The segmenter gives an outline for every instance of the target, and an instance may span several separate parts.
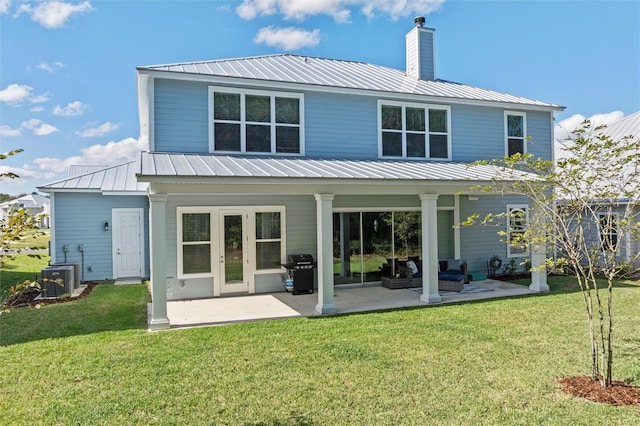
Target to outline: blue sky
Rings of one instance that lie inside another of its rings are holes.
[[[565,111],[556,115],[558,130],[574,128],[585,117],[607,124],[640,110],[640,1],[595,1],[327,0],[159,1],[34,1],[0,0],[0,152],[22,147],[25,151],[0,163],[0,172],[10,169],[22,177],[13,181],[3,181],[0,192],[14,194],[34,191],[37,186],[65,177],[70,164],[112,165],[133,159],[145,147],[139,142],[135,66],[260,55],[285,52],[322,57],[363,61],[399,69],[405,68],[404,35],[412,28],[414,16],[425,15],[428,26],[436,29],[437,77],[448,80],[567,106]]]

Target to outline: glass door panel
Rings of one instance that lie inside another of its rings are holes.
[[[396,257],[402,260],[407,260],[411,257],[419,257],[421,254],[421,212],[411,211],[409,212],[394,212],[393,216],[394,248]]]
[[[358,283],[362,282],[361,275],[362,268],[361,263],[361,256],[360,219],[360,213],[357,212],[353,213],[333,213],[334,269],[334,284],[343,284]]]
[[[222,284],[221,293],[244,292],[249,291],[245,277],[245,271],[246,259],[244,241],[245,228],[244,223],[244,214],[238,213],[222,212],[221,229],[222,241],[221,254],[221,269],[222,275],[221,280]]]
[[[382,274],[390,276],[392,272],[389,267],[392,257],[392,233],[391,220],[392,214],[389,212],[364,212],[363,217],[363,282],[371,282],[380,281]]]

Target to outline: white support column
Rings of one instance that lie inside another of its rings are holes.
[[[438,292],[438,267],[437,244],[437,194],[420,194],[421,206],[422,228],[422,246],[423,280],[423,291],[420,300],[426,303],[437,303],[441,302],[441,298]]]
[[[166,194],[149,194],[150,208],[150,230],[149,235],[150,239],[151,285],[152,289],[151,318],[148,325],[150,331],[168,329],[170,325],[167,315],[167,287],[166,282],[167,278],[166,269]]]
[[[543,244],[532,243],[530,248],[531,252],[531,266],[532,270],[531,279],[532,281],[529,287],[530,290],[538,292],[549,292],[549,287],[547,283],[546,256],[546,246]],[[531,208],[530,211],[530,222],[529,226],[535,227],[535,229],[546,229],[545,218],[541,215],[536,213],[535,209]]]
[[[332,203],[334,198],[334,194],[314,194],[316,202],[317,238],[318,286],[318,303],[316,306],[316,311],[321,314],[331,314],[336,312],[336,307],[334,301],[333,258],[333,245],[332,230],[333,226],[332,213]]]

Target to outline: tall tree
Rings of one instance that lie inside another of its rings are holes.
[[[623,275],[638,268],[640,235],[640,135],[631,135],[615,140],[608,136],[604,126],[595,127],[587,120],[567,140],[563,152],[555,162],[518,154],[500,160],[479,162],[475,164],[491,164],[501,166],[501,172],[496,175],[493,184],[476,190],[490,192],[506,192],[527,196],[531,201],[527,224],[523,227],[521,214],[509,217],[508,213],[481,218],[474,214],[465,221],[466,225],[476,223],[491,224],[502,223],[506,225],[500,233],[506,243],[515,247],[546,246],[548,255],[546,268],[575,276],[580,287],[588,321],[591,343],[592,378],[604,386],[611,385],[614,347],[613,294],[614,282]],[[537,177],[505,183],[504,177],[519,175],[522,170],[534,173]]]

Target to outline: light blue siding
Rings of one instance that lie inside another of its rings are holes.
[[[552,155],[553,145],[553,122],[549,113],[547,112],[539,112],[527,112],[527,132],[531,139],[528,143],[527,148],[527,152],[530,153],[536,157],[550,159]]]
[[[305,94],[305,154],[309,157],[378,159],[378,114],[377,97],[311,92]],[[155,151],[166,152],[209,153],[208,88],[207,83],[155,79]],[[452,161],[467,162],[483,159],[502,158],[505,154],[504,123],[504,108],[455,104],[451,106]],[[527,132],[531,139],[527,150],[537,156],[551,159],[553,128],[550,112],[524,111],[527,116]],[[445,102],[434,102],[440,105],[449,105]]]
[[[495,159],[504,157],[505,153],[504,126],[504,110],[499,108],[492,108],[472,106],[461,106],[457,105],[452,107],[451,113],[452,139],[452,160],[460,162],[469,162],[481,159]]]
[[[504,113],[505,109],[475,106],[464,106],[454,105],[452,109],[452,141],[453,161],[468,162],[484,159],[497,159],[505,156],[505,146]],[[531,139],[527,145],[527,151],[535,156],[550,159],[552,154],[553,128],[551,117],[548,112],[528,111],[526,115],[527,134]]]
[[[208,92],[207,85],[202,83],[156,79],[154,84],[155,100],[154,104],[155,116],[155,151],[162,152],[205,153],[209,151],[208,132]]]
[[[498,225],[491,225],[483,226],[479,224],[460,228],[461,248],[460,246],[461,258],[468,261],[469,270],[486,272],[486,262],[495,254],[503,260],[503,267],[509,260],[507,256],[507,244],[501,241],[504,237],[499,236],[497,232],[506,230],[506,221]],[[515,196],[506,197],[492,196],[477,196],[478,200],[470,200],[465,196],[460,196],[460,220],[463,221],[473,214],[479,214],[481,219],[490,213],[496,214],[505,213],[507,204],[529,204],[527,198]],[[519,264],[525,258],[515,258]]]
[[[378,158],[377,107],[377,102],[375,98],[332,94],[310,93],[305,96],[306,148],[306,155],[312,157],[345,158]]]
[[[453,210],[439,210],[437,214],[438,256],[439,259],[453,259],[455,254],[454,223],[454,214]]]
[[[144,196],[106,196],[96,193],[56,193],[54,197],[55,245],[52,249],[55,253],[56,262],[76,262],[84,266],[81,275],[83,280],[99,280],[112,279],[113,275],[112,242],[112,231],[111,216],[113,208],[142,208],[144,220],[145,261],[144,270],[145,277],[149,277],[149,269],[148,198]],[[104,221],[108,221],[111,225],[109,232],[104,230]],[[78,248],[80,244],[84,244],[84,260]],[[66,255],[63,249],[65,245],[69,246]]]

